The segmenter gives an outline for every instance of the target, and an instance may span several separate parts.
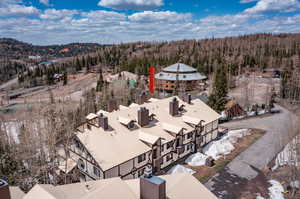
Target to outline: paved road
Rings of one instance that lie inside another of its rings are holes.
[[[282,149],[289,141],[286,136],[291,125],[295,125],[297,117],[292,113],[277,104],[275,108],[281,111],[281,112],[268,117],[258,117],[245,120],[231,122],[220,125],[231,129],[248,128],[256,128],[266,130],[266,134],[237,157],[230,163],[227,166],[220,174],[218,174],[206,183],[206,186],[221,198],[234,198],[234,195],[228,192],[235,189],[233,185],[237,185],[243,183],[256,177],[261,169],[263,169]],[[230,190],[228,190],[224,187],[224,183],[228,185],[230,184]]]

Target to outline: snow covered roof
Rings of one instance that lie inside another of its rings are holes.
[[[118,117],[118,119],[121,124],[128,125],[132,120],[128,118],[122,117]]]
[[[194,68],[185,64],[181,63],[176,63],[174,64],[169,66],[163,69],[163,71],[168,72],[176,72],[174,73],[179,72],[196,72],[198,71]]]
[[[86,116],[87,121],[88,120],[91,120],[96,118],[99,116],[97,114],[91,113],[90,114]]]
[[[187,116],[183,116],[182,118],[184,122],[189,123],[195,125],[199,125],[201,121],[201,119],[193,117]]]
[[[165,123],[162,124],[164,130],[177,134],[180,133],[183,128],[181,127],[176,126],[171,124]]]
[[[157,136],[152,135],[147,133],[141,132],[139,134],[139,139],[143,141],[152,145],[156,143],[160,138]]]

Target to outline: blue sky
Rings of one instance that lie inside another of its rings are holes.
[[[140,41],[159,41],[189,39],[197,39],[213,37],[238,36],[239,35],[264,32],[271,33],[277,33],[288,32],[295,33],[300,32],[300,4],[299,0],[0,0],[0,37],[10,37],[35,44],[45,45],[46,44],[61,44],[73,42],[83,42],[114,43]]]

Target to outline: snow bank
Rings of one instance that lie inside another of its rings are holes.
[[[300,166],[300,163],[298,158],[297,157],[296,143],[300,143],[300,136],[296,136],[291,142],[287,144],[284,148],[276,157],[275,161],[275,165],[272,169],[272,170],[276,170],[278,168],[283,166],[288,165]]]
[[[259,111],[258,110],[258,115],[262,115],[268,112],[264,109]]]
[[[233,144],[231,144],[229,140],[225,139],[220,139],[222,140],[215,141],[210,143],[206,146],[203,149],[204,154],[208,155],[206,156],[211,156],[212,158],[216,160],[223,156],[221,155],[226,155],[230,153],[234,148]]]
[[[205,165],[206,161],[206,160],[208,157],[208,156],[199,152],[196,153],[191,155],[185,160],[185,164],[186,163],[191,166],[200,166]]]
[[[235,144],[236,143],[238,138],[242,138],[243,137],[251,134],[249,130],[247,129],[242,129],[238,130],[234,130],[228,131],[228,133],[226,135],[222,136],[220,140],[214,141],[210,143],[206,146],[203,149],[204,154],[211,157],[216,160],[223,156],[224,155],[230,154],[234,149],[235,148],[233,144]]]
[[[268,188],[269,192],[269,198],[272,199],[284,199],[284,194],[283,196],[284,189],[283,187],[278,181],[274,180],[269,180],[269,182],[271,185],[272,186]],[[256,199],[266,199],[260,195],[262,194],[257,194]]]
[[[181,165],[177,165],[173,167],[166,173],[170,174],[183,173],[193,174],[196,173],[195,171],[189,168],[187,168]]]
[[[250,111],[252,112],[247,112],[247,115],[250,116],[255,116],[256,115],[254,111]]]
[[[283,194],[284,190],[283,186],[277,181],[273,180],[270,180],[269,182],[272,186],[268,188],[269,192],[270,199],[284,199],[284,198]]]

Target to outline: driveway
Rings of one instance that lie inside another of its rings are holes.
[[[289,137],[288,136],[293,125],[295,125],[297,117],[292,113],[286,109],[276,104],[275,109],[280,110],[280,113],[265,117],[258,117],[237,121],[225,123],[221,125],[230,129],[253,128],[262,129],[266,131],[266,134],[228,164],[223,171],[210,179],[205,185],[220,198],[234,198],[232,191],[237,192],[237,188],[248,181],[258,176],[260,170],[266,167],[269,162],[276,156],[289,141]]]

